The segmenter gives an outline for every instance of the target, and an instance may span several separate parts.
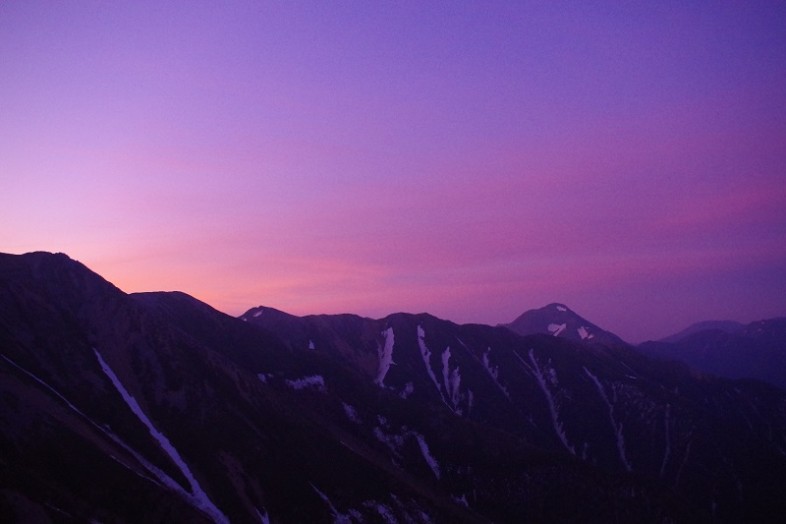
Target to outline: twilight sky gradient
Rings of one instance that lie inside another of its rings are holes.
[[[377,318],[396,311],[427,312],[458,322],[507,323],[525,310],[558,301],[631,342],[668,335],[699,319],[733,319],[743,321],[786,315],[786,3],[746,1],[651,2],[267,2],[68,2],[27,0],[0,3],[0,252],[64,251],[128,292],[179,288],[235,316],[260,303],[298,314],[352,312]]]

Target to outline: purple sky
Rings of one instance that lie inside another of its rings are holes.
[[[235,316],[261,303],[297,314],[351,312],[377,318],[396,311],[427,312],[458,322],[507,323],[523,311],[557,301],[632,342],[668,335],[697,320],[716,319],[752,320],[786,315],[786,4],[778,2],[628,2],[122,2],[0,2],[0,252],[64,251],[128,292],[179,288]]]

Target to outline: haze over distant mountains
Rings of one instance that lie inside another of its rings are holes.
[[[786,388],[786,318],[774,318],[755,322],[745,325],[729,322],[708,322],[693,326],[678,334],[657,342],[649,342],[639,345],[638,349],[648,355],[665,359],[679,360],[699,370],[721,376],[736,378],[756,378]]]
[[[778,522],[786,508],[786,391],[759,381],[720,378],[672,361],[654,359],[558,303],[525,313],[507,326],[459,325],[428,315],[399,313],[375,320],[352,315],[295,316],[267,307],[256,307],[234,319],[182,292],[126,294],[65,254],[0,255],[0,517],[3,521],[342,522]],[[751,324],[738,333],[700,330],[668,346],[719,333],[776,351],[786,320],[775,319]]]
[[[739,322],[727,320],[725,321],[705,321],[694,323],[678,333],[663,338],[659,342],[674,343],[686,338],[691,335],[704,331],[719,331],[732,334],[742,332],[746,326]]]

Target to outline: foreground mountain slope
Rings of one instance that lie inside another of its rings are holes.
[[[740,383],[697,375],[682,365],[648,360],[628,346],[617,344],[579,343],[550,335],[519,336],[505,328],[474,325],[458,326],[427,315],[394,315],[378,320],[344,316],[285,317],[280,311],[268,316],[268,308],[254,308],[240,318],[268,330],[278,329],[283,339],[291,332],[290,346],[334,355],[343,362],[348,362],[380,389],[419,403],[426,403],[447,413],[517,435],[534,446],[570,455],[605,471],[632,474],[668,488],[696,504],[707,516],[723,521],[766,515],[768,511],[782,506],[778,493],[786,487],[785,436],[786,401],[783,392],[755,382]]]
[[[647,355],[663,359],[678,360],[706,373],[733,378],[753,378],[763,380],[782,388],[786,388],[786,318],[774,318],[755,322],[730,331],[716,328],[697,331],[669,342],[649,342],[639,345],[638,349]]]
[[[461,333],[470,349],[455,349],[455,361],[441,347],[456,326],[428,316],[397,315],[377,322],[350,316],[306,321],[336,333],[332,339],[313,338],[313,350],[269,329],[229,317],[180,292],[127,295],[67,256],[36,253],[20,256],[0,255],[0,516],[4,521],[69,522],[99,521],[234,522],[519,522],[523,521],[588,522],[661,522],[708,517],[707,510],[686,504],[668,485],[565,452],[558,440],[559,419],[554,424],[541,386],[532,380],[532,370],[572,357],[575,348],[529,341],[500,328],[466,326]],[[564,426],[572,439],[582,423],[572,420]],[[516,361],[531,355],[534,361],[527,372]],[[599,375],[602,363],[591,359],[585,362]],[[425,360],[433,371],[443,361],[442,375],[428,373]],[[512,423],[504,417],[513,410],[521,411]],[[477,402],[462,384],[477,388]],[[570,400],[555,394],[564,411]],[[508,395],[522,398],[519,404],[507,404]],[[772,469],[776,482],[781,471],[777,462]],[[780,402],[765,390],[767,402]],[[682,476],[692,482],[691,466]],[[499,353],[485,354],[492,343]],[[494,365],[503,369],[494,380]]]
[[[376,465],[379,460],[373,451],[364,456],[347,448],[310,413],[309,392],[299,391],[283,378],[264,385],[255,372],[238,366],[233,360],[152,312],[66,258],[34,255],[28,268],[16,263],[10,272],[15,279],[3,278],[3,393],[5,422],[3,484],[12,496],[55,517],[61,512],[79,520],[116,518],[169,520],[168,512],[187,507],[175,521],[258,521],[257,512],[291,522],[331,515],[325,498],[332,489],[353,491],[352,503],[369,505],[356,511],[375,514],[377,504],[389,504],[391,513],[419,513],[423,505],[434,515],[455,515],[471,521],[471,513],[424,489],[416,489]],[[145,484],[150,500],[134,499],[138,483]],[[19,425],[19,413],[30,419],[28,427]],[[390,500],[391,493],[399,493],[398,508]],[[226,317],[232,323],[243,329],[242,323]],[[341,470],[333,471],[332,464],[342,464]],[[50,459],[42,464],[40,451]]]

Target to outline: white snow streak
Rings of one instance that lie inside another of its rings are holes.
[[[381,427],[375,425],[373,432],[377,439],[388,447],[395,456],[400,456],[400,449],[404,443],[404,438],[402,435],[394,434],[388,434],[383,431]]]
[[[386,524],[397,524],[398,522],[391,510],[387,505],[380,503],[374,503],[374,506],[377,512],[382,518]]]
[[[300,390],[308,388],[313,388],[321,391],[325,391],[325,382],[323,377],[319,375],[314,375],[312,376],[308,376],[298,379],[287,380],[285,381],[288,386],[296,390]]]
[[[443,400],[444,402],[444,397],[439,383],[431,367],[430,362],[431,353],[424,340],[425,332],[420,325],[417,327],[418,343],[423,361],[427,371],[438,392]]]
[[[494,366],[491,364],[489,356],[491,351],[489,346],[482,356],[482,362],[486,370],[491,377],[494,381],[497,386],[503,393],[506,397],[510,398],[509,392],[508,392],[506,387],[502,385],[499,379],[499,366]]]
[[[37,376],[19,365],[9,358],[4,355],[0,355],[5,360],[10,364],[24,373],[40,384],[66,404],[68,408],[75,412],[90,424],[134,456],[146,469],[157,477],[159,481],[147,477],[143,477],[159,485],[163,483],[169,486],[173,484],[176,489],[185,494],[185,492],[178,484],[162,471],[153,465],[116,435],[104,426],[99,424],[80,410],[54,388]],[[129,466],[120,462],[117,458],[113,457],[116,461],[120,463],[125,467],[134,471]]]
[[[565,323],[561,324],[553,324],[553,323],[548,325],[548,331],[554,335],[555,337],[559,336],[562,332],[566,330],[567,326]]]
[[[270,524],[270,520],[269,515],[263,508],[260,512],[260,509],[256,508],[256,512],[258,516],[260,519],[261,524]]]
[[[532,372],[541,388],[544,393],[551,416],[553,425],[555,432],[566,449],[575,455],[576,453],[574,447],[569,444],[561,421],[559,420],[557,404],[549,389],[546,377],[540,367],[534,355],[534,350],[530,348],[529,357],[532,366],[528,366]],[[554,369],[549,369],[549,379],[552,383],[556,383],[556,373]],[[520,358],[521,361],[526,364],[524,360]]]
[[[315,350],[315,345],[313,341],[314,340],[309,340],[308,345],[308,349],[311,350]]]
[[[362,423],[355,408],[351,405],[347,403],[342,402],[345,413],[348,419],[353,422],[358,423]]]
[[[414,437],[418,444],[422,456],[427,464],[438,480],[441,476],[439,464],[430,451],[424,436],[416,431],[408,430],[405,426],[402,433],[387,433],[383,430],[381,426],[389,426],[385,417],[378,416],[378,420],[381,425],[374,427],[373,432],[378,441],[386,445],[391,451],[395,457],[401,458],[401,453],[407,438]]]
[[[156,479],[140,474],[132,468],[122,462],[116,457],[109,455],[117,462],[141,477],[158,485],[163,485],[175,491],[199,509],[204,510],[195,504],[194,496],[183,489],[183,487],[166,473],[154,465],[143,456],[106,427],[97,423],[77,408],[61,394],[51,386],[35,375],[20,366],[10,359],[3,355],[0,356],[5,360],[18,369],[36,381],[64,402],[73,411],[82,417],[90,424],[125,450],[135,458],[139,464],[156,477]]]
[[[596,376],[591,373],[585,366],[584,369],[585,373],[595,384],[601,397],[607,406],[608,409],[610,422],[616,436],[617,446],[620,459],[627,471],[632,471],[632,466],[626,456],[622,422],[618,425],[616,424],[614,416],[614,409],[612,404],[609,400],[603,387],[603,386]]]
[[[428,446],[425,440],[424,436],[418,433],[413,433],[417,441],[424,459],[425,460],[437,479],[441,479],[441,474],[439,465],[435,458],[431,454]]]
[[[392,356],[395,339],[393,328],[391,327],[381,333],[385,336],[385,342],[384,347],[380,345],[378,348],[379,360],[379,367],[375,383],[384,388],[384,379],[390,367],[393,363]]]
[[[461,379],[459,367],[457,367],[450,371],[450,360],[451,354],[450,347],[447,347],[442,354],[442,370],[446,395],[452,405],[455,412],[460,414],[461,411],[458,406],[460,399],[460,385]]]
[[[404,388],[399,394],[399,396],[403,399],[407,399],[414,391],[414,384],[411,382],[407,382],[404,387]]]
[[[264,310],[259,310],[253,314],[253,318],[254,316],[255,318],[261,316],[264,312]]]
[[[228,523],[228,519],[213,503],[201,487],[180,455],[164,434],[157,430],[151,421],[142,410],[135,398],[129,394],[109,365],[105,362],[98,351],[94,347],[94,352],[102,369],[132,411],[147,428],[152,437],[156,440],[189,482],[192,495],[191,500],[196,506],[210,516],[215,522]]]
[[[580,326],[577,331],[581,339],[583,340],[587,339],[592,338],[593,335],[590,334],[585,326]]]
[[[459,406],[461,399],[460,388],[461,376],[458,366],[451,371],[450,364],[451,351],[449,346],[441,354],[443,384],[439,382],[430,364],[431,352],[425,343],[425,332],[421,326],[417,326],[418,342],[422,358],[427,371],[444,404],[456,414],[461,416],[462,410]]]
[[[338,511],[326,494],[317,488],[313,483],[309,483],[314,490],[319,496],[328,506],[334,518],[334,524],[351,524],[351,520],[349,515],[343,514]]]
[[[443,382],[447,391],[450,381],[450,373],[449,362],[451,354],[449,345],[442,353],[441,357],[442,367],[442,374]]]
[[[562,312],[566,312],[568,310],[565,307],[558,305],[556,307],[557,310]]]
[[[0,354],[1,357],[10,364],[32,378],[52,393],[65,402],[68,407],[95,425],[99,427],[98,424],[94,423],[90,418],[81,411],[50,385],[9,358],[4,355]]]

